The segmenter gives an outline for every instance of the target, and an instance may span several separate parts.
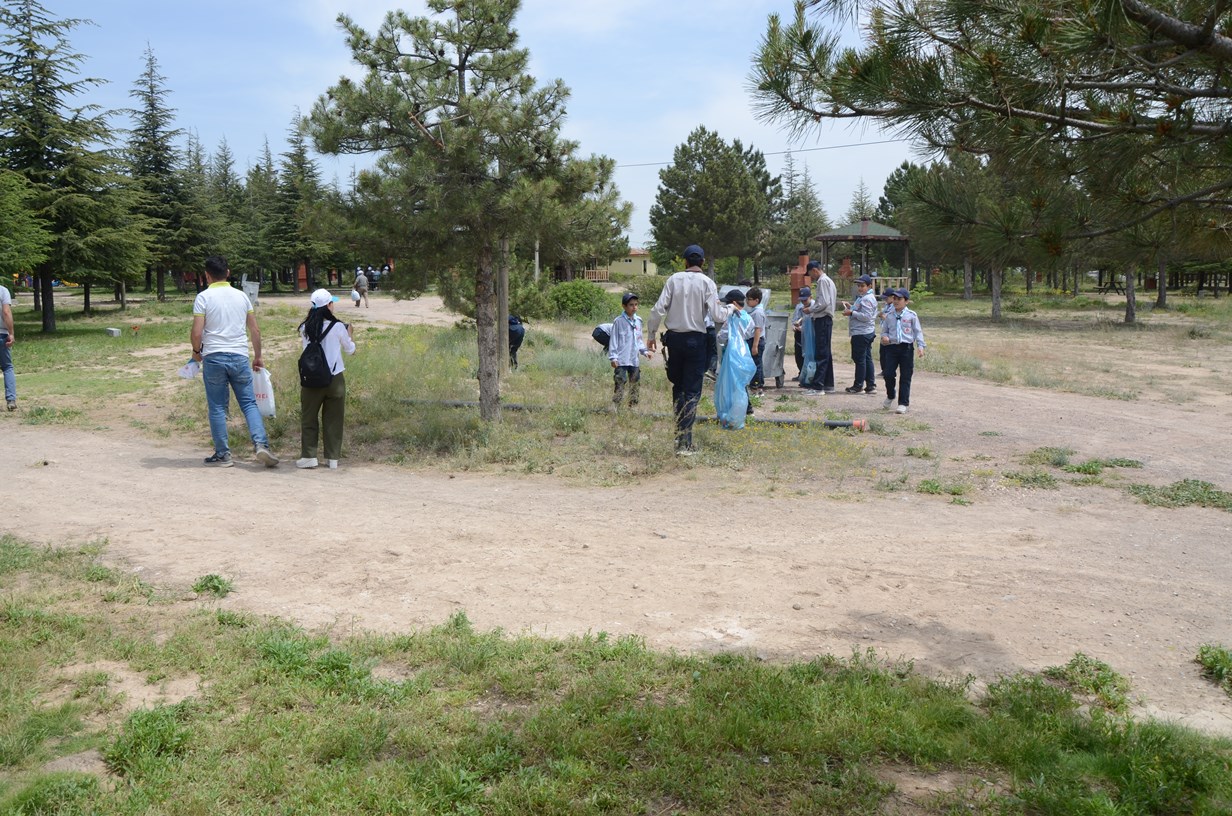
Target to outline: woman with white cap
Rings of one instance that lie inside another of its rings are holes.
[[[340,322],[334,315],[334,305],[339,299],[325,289],[317,289],[311,296],[311,308],[306,318],[299,326],[302,348],[306,351],[311,343],[319,343],[324,355],[328,383],[320,388],[301,385],[301,454],[295,465],[302,469],[318,467],[317,451],[318,438],[323,436],[324,456],[330,468],[337,468],[342,448],[346,390],[342,352],[353,354],[356,348],[352,338],[350,325]],[[304,375],[303,357],[301,359],[301,382]]]

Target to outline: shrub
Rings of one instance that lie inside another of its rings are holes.
[[[548,297],[557,314],[561,317],[578,320],[599,319],[615,313],[619,308],[613,306],[611,299],[603,289],[590,281],[582,280],[575,280],[569,282],[558,284],[549,291]]]

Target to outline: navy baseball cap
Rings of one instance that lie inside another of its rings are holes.
[[[817,269],[821,267],[820,262],[813,260],[814,261],[809,261],[806,267],[808,269]]]
[[[705,257],[703,249],[698,245],[688,245],[682,254],[686,261],[690,260],[694,258],[701,259]]]
[[[866,275],[862,275],[855,279],[855,283],[861,283],[867,285],[871,285],[873,281],[871,277],[865,274]]]
[[[742,305],[745,303],[745,295],[738,289],[731,289],[723,296],[723,302],[728,303],[738,303]]]
[[[811,296],[811,289],[806,286],[800,288],[799,293],[799,298],[803,299]]]
[[[628,304],[632,300],[640,300],[638,294],[631,292],[626,292],[622,297],[621,302],[623,306]]]
[[[910,291],[906,288],[900,288],[896,290],[896,296],[908,300],[910,299]]]

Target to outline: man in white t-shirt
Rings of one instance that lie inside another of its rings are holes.
[[[263,367],[261,352],[261,338],[251,303],[245,294],[228,283],[229,269],[225,258],[215,254],[205,260],[205,271],[209,284],[194,300],[191,340],[194,359],[201,362],[214,454],[203,461],[206,466],[231,467],[233,463],[228,441],[226,414],[232,390],[245,418],[258,460],[268,467],[276,466],[280,460],[270,452],[264,424],[255,400],[252,371]],[[250,364],[248,356],[249,335],[251,335],[254,356]]]
[[[6,405],[8,411],[13,411],[17,409],[15,376],[11,356],[11,349],[15,339],[14,323],[12,313],[12,299],[10,291],[5,286],[0,286],[0,372],[2,370]]]

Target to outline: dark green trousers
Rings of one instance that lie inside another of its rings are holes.
[[[334,375],[329,387],[323,388],[301,388],[301,458],[315,458],[317,454],[318,438],[322,436],[322,425],[323,429],[324,459],[341,459],[344,422],[346,389],[344,371]]]

